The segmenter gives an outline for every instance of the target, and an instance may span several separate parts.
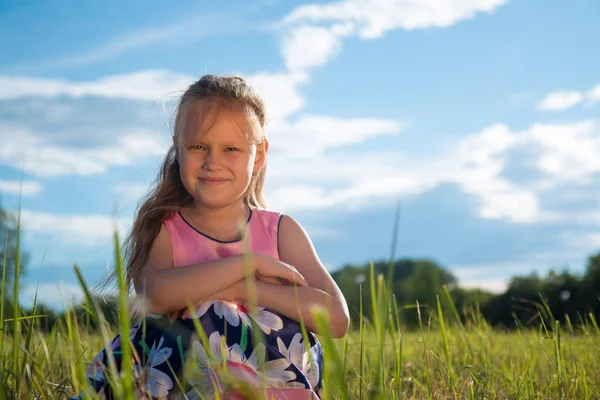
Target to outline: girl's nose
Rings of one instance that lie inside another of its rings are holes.
[[[214,152],[209,150],[206,154],[204,159],[203,168],[210,171],[217,170],[219,167],[219,162],[218,157]]]

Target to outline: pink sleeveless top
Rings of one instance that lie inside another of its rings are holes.
[[[238,241],[226,242],[217,240],[197,230],[187,221],[183,217],[178,210],[173,217],[164,221],[173,245],[173,261],[175,267],[190,265],[239,254],[246,250],[274,258],[279,260],[278,241],[279,224],[281,220],[282,214],[277,212],[260,209],[253,209],[247,224],[244,237]],[[269,399],[280,400],[306,400],[319,399],[318,395],[311,389],[282,389],[268,388],[266,392]],[[238,398],[232,394],[232,398]]]
[[[243,253],[245,250],[274,258],[279,260],[278,241],[278,229],[282,214],[277,212],[261,209],[253,209],[248,220],[244,237],[238,241],[225,242],[215,239],[197,230],[177,211],[172,218],[164,221],[173,245],[173,261],[175,267],[183,266],[205,262]]]

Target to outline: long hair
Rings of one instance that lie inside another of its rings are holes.
[[[131,229],[124,242],[124,259],[127,286],[129,290],[147,262],[152,245],[160,230],[163,221],[173,216],[180,207],[193,207],[193,197],[187,192],[180,178],[180,169],[177,157],[178,144],[190,114],[195,111],[199,102],[210,101],[211,111],[216,108],[237,105],[244,107],[247,113],[256,119],[260,127],[260,132],[253,131],[255,143],[265,139],[266,111],[263,100],[244,78],[236,76],[227,76],[205,75],[186,90],[182,96],[175,111],[173,142],[164,159],[157,178],[155,187],[147,194],[137,212]],[[253,208],[267,208],[262,191],[266,172],[266,164],[253,176],[243,199],[245,204]],[[113,272],[106,280],[105,285],[114,280],[117,272]]]

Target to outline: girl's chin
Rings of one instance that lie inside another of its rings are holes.
[[[233,195],[223,196],[212,196],[206,192],[201,194],[197,194],[194,196],[194,204],[199,207],[216,208],[222,208],[230,206],[242,201],[243,197],[242,194],[237,196]]]

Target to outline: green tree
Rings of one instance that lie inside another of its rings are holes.
[[[437,296],[439,296],[443,311],[447,314],[448,308],[448,304],[445,298],[443,288],[444,285],[453,286],[456,282],[455,277],[435,263],[428,260],[420,260],[415,262],[414,268],[411,274],[401,282],[400,286],[401,290],[397,295],[400,299],[402,305],[416,306],[418,300],[422,321],[426,325],[431,313],[437,314]],[[404,311],[404,321],[409,324],[414,324],[418,322],[418,315],[415,308],[410,308]]]
[[[600,252],[599,252],[589,257],[583,281],[584,282],[585,302],[586,302],[584,311],[590,311],[594,312],[600,318]]]
[[[406,305],[413,306],[417,299],[424,308],[425,319],[429,310],[435,310],[436,300],[436,295],[440,295],[444,305],[448,304],[443,297],[443,284],[451,286],[457,282],[453,275],[432,261],[424,260],[401,259],[394,262],[391,287],[399,308]],[[352,321],[358,321],[360,306],[360,292],[362,287],[363,316],[369,319],[372,313],[371,308],[370,265],[357,266],[347,265],[331,274],[344,294],[348,305]],[[386,260],[373,263],[375,280],[380,274],[387,280],[389,264]],[[417,320],[414,308],[402,311],[401,317],[407,324],[414,324]]]

